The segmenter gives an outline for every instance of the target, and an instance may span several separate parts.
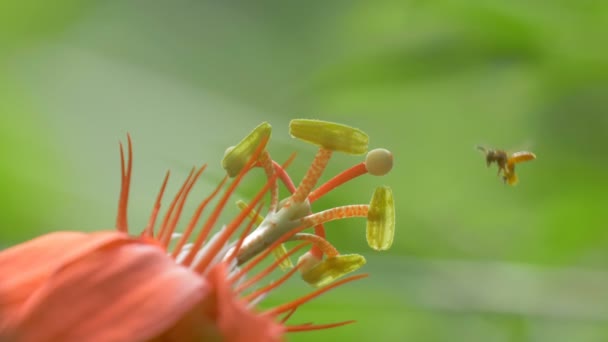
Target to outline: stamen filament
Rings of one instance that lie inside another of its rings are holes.
[[[289,190],[291,194],[295,193],[296,189],[294,184],[290,177],[285,170],[286,166],[285,165],[282,167],[275,162],[273,162],[275,166],[275,170],[280,178]],[[310,252],[312,255],[320,259],[323,255],[323,252],[315,245],[313,245]],[[315,234],[325,239],[325,230],[322,224],[314,227],[315,231]],[[291,156],[295,158],[295,153]],[[287,162],[291,162],[292,158]]]
[[[276,161],[272,161],[275,171],[279,178],[284,184],[287,188],[288,190],[291,194],[295,193],[296,189],[295,185],[292,180],[288,173],[286,171],[287,166],[285,164],[291,164],[291,163],[295,158],[295,153],[291,155],[291,157],[287,161],[283,166],[279,165]]]
[[[173,250],[172,255],[174,259],[178,256],[181,250],[186,243],[190,237],[204,210],[209,203],[219,192],[224,185],[228,178],[226,175],[211,194],[200,203],[192,218],[180,239]],[[203,237],[206,239],[207,235]]]
[[[192,168],[189,174],[184,182],[173,199],[165,215],[160,228],[157,238],[160,242],[164,235],[176,205],[180,199],[194,173],[195,169],[196,168]]]
[[[298,245],[290,250],[283,256],[279,259],[276,260],[269,266],[237,287],[236,292],[241,292],[245,290],[249,287],[262,279],[276,269],[280,263],[289,257],[302,248],[307,244],[303,243]],[[242,275],[237,273],[234,277],[235,281]],[[251,267],[242,273],[245,274]],[[297,267],[292,268],[296,269]]]
[[[318,151],[310,167],[301,182],[296,191],[291,197],[291,203],[300,203],[304,201],[307,197],[321,176],[329,161],[333,152],[331,150],[321,147]]]
[[[297,233],[288,240],[294,241],[298,240],[299,241],[308,241],[314,244],[318,248],[322,251],[321,258],[324,254],[328,257],[333,257],[339,255],[338,250],[325,239],[317,235],[305,233]]]
[[[182,264],[188,266],[191,264],[197,252],[202,246],[205,240],[212,228],[215,224],[226,205],[228,200],[249,169],[255,162],[266,144],[267,138],[265,138],[256,149],[256,150],[245,166],[238,174],[236,178],[232,182],[228,189],[227,189],[212,213],[205,223],[200,234],[195,241],[191,250],[184,260]]]
[[[350,282],[365,278],[369,274],[361,274],[357,275],[354,275],[332,283],[331,284],[312,292],[307,295],[301,297],[291,302],[283,304],[268,310],[264,313],[271,315],[277,315],[281,313],[286,312],[290,310],[295,307],[302,305],[311,300],[321,295],[334,288]]]
[[[350,205],[333,208],[316,213],[305,217],[301,219],[301,223],[309,227],[318,225],[327,222],[335,220],[344,218],[359,217],[367,217],[369,205],[365,204],[358,205]]]
[[[332,328],[346,325],[351,324],[357,322],[354,320],[350,320],[346,321],[334,323],[314,325],[309,323],[308,324],[304,324],[292,326],[287,326],[286,329],[289,332],[300,332],[318,330],[328,329]]]
[[[222,247],[227,243],[230,238],[249,214],[260,201],[265,194],[269,189],[271,182],[270,180],[257,194],[245,210],[241,211],[233,221],[223,229],[220,236],[209,248],[209,249],[203,258],[193,267],[197,272],[202,273],[213,260],[214,257],[218,254]],[[220,204],[221,206],[220,210],[222,211],[229,197],[225,195]],[[216,221],[219,216],[219,212],[216,218]]]
[[[272,160],[269,153],[265,149],[260,156],[259,163],[264,170],[268,179],[272,178],[276,179],[275,174],[275,170],[272,163]],[[270,193],[271,199],[269,207],[269,211],[271,212],[275,211],[279,201],[278,182],[274,181],[270,189]]]
[[[293,314],[297,311],[297,307],[296,307],[292,309],[281,319],[281,323],[285,324]]]
[[[175,229],[180,219],[183,208],[191,190],[198,179],[202,173],[206,169],[206,165],[203,165],[195,174],[187,186],[180,200],[175,213],[172,218],[167,228],[164,233],[159,239],[164,247],[167,248],[171,240],[171,236]]]
[[[233,250],[226,260],[227,265],[231,265],[232,261],[236,258],[245,239],[253,228],[257,221],[255,215],[250,215],[250,221],[249,223],[242,233]],[[256,212],[262,209],[264,203],[260,202],[255,210]]]
[[[269,284],[243,297],[244,300],[250,302],[256,299],[260,296],[266,294],[277,287],[281,285],[295,274],[296,271],[299,271],[297,266],[286,273],[277,280],[272,282]]]
[[[161,201],[169,179],[170,171],[167,171],[159,192],[149,220],[148,224],[142,233],[142,236],[150,237],[154,237],[154,228],[158,214],[160,210],[161,206]]]
[[[308,197],[309,202],[312,203],[332,190],[337,187],[355,178],[367,173],[367,169],[365,163],[361,162],[337,175],[310,193]]]
[[[127,165],[125,169],[125,161],[124,150],[122,142],[119,143],[120,148],[121,168],[121,190],[119,202],[116,225],[117,230],[124,232],[128,232],[128,202],[132,170],[133,155],[132,150],[132,141],[130,136],[127,132],[127,140],[128,142]]]

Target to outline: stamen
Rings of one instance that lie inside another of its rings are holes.
[[[269,274],[282,262],[284,258],[288,258],[296,252],[301,249],[309,243],[301,243],[287,252],[285,256],[280,259],[274,261],[271,265],[267,267],[259,273],[254,276],[250,278],[239,286],[236,290],[236,292],[240,292],[244,290],[261,279]],[[229,282],[235,283],[244,275],[248,272],[254,267],[269,254],[267,249],[266,253],[261,254],[237,272],[230,278]]]
[[[394,239],[395,229],[395,212],[393,196],[390,188],[386,186],[376,188],[372,198],[369,207],[366,234],[368,245],[375,250],[386,250],[390,248]]]
[[[125,169],[125,159],[123,146],[121,142],[119,144],[120,148],[121,168],[121,191],[119,199],[119,203],[116,224],[117,231],[128,232],[128,202],[132,170],[133,153],[132,152],[132,141],[130,136],[127,132],[128,149],[127,159],[127,165]]]
[[[367,152],[369,137],[362,131],[352,127],[335,123],[318,120],[295,119],[290,122],[290,134],[294,137],[307,142],[329,150],[358,155]]]
[[[300,332],[317,330],[328,329],[332,328],[346,325],[351,324],[357,322],[354,320],[347,320],[349,321],[337,322],[338,323],[325,324],[313,325],[309,323],[310,324],[305,324],[293,326],[287,326],[286,328],[287,332]]]
[[[393,157],[391,152],[385,149],[375,149],[367,153],[366,160],[342,172],[331,179],[312,192],[308,197],[309,202],[312,203],[335,188],[349,181],[367,173],[376,176],[382,176],[388,173],[392,169],[393,163]]]
[[[259,164],[261,165],[265,172],[268,179],[272,178],[276,179],[275,174],[275,170],[272,163],[272,160],[269,153],[265,149],[260,156]],[[274,181],[270,189],[271,201],[269,207],[269,212],[275,211],[279,201],[278,182]]]
[[[313,191],[309,194],[308,199],[311,203],[315,202],[317,199],[323,196],[335,188],[353,179],[367,173],[367,169],[364,162],[362,162],[337,175]]]
[[[150,237],[154,237],[154,228],[157,217],[161,207],[161,201],[169,179],[170,171],[167,171],[160,190],[158,195],[149,220],[148,224],[142,233],[142,236]]]
[[[328,258],[318,263],[307,270],[302,270],[302,279],[312,286],[319,287],[324,286],[345,275],[361,268],[367,262],[363,256],[356,254],[348,254],[346,255],[340,255]]]
[[[277,306],[264,312],[269,315],[277,315],[286,312],[307,302],[313,299],[318,297],[323,294],[332,289],[347,283],[350,282],[365,278],[369,274],[361,274],[345,278],[322,288],[316,290],[310,293],[291,302]]]
[[[245,167],[251,157],[260,145],[263,151],[268,140],[271,134],[271,125],[266,122],[264,122],[255,128],[235,146],[228,148],[222,161],[222,166],[226,171],[230,177],[234,177],[244,169],[248,170],[251,166]],[[258,152],[257,157],[261,156]]]
[[[284,164],[282,167],[277,162],[273,161],[272,160],[275,171],[279,178],[284,184],[287,188],[288,190],[291,194],[295,193],[296,189],[295,185],[286,171],[287,165],[291,164],[291,163],[295,158],[296,154],[294,152],[290,157]]]
[[[232,182],[228,189],[227,189],[212,213],[205,223],[200,234],[195,241],[192,249],[183,261],[183,265],[190,266],[196,254],[203,244],[210,231],[217,221],[221,213],[225,207],[229,198],[232,195],[246,173],[255,162],[263,149],[268,139],[264,138],[257,148],[254,154]]]
[[[369,206],[361,204],[359,205],[350,205],[333,208],[322,211],[305,217],[301,219],[302,224],[308,227],[315,226],[327,222],[335,220],[344,218],[359,217],[367,217],[368,211]]]
[[[272,282],[269,284],[243,297],[243,299],[249,302],[256,300],[259,297],[268,293],[274,289],[281,285],[295,274],[296,271],[298,271],[298,267],[293,268],[293,269],[286,273],[277,280]]]
[[[193,268],[201,274],[209,265],[215,256],[229,240],[232,235],[233,235],[240,225],[259,202],[269,189],[271,182],[270,180],[258,193],[245,210],[244,210],[228,225],[223,230],[215,243],[211,244],[207,253]]]
[[[166,230],[164,230],[163,235],[158,237],[164,247],[166,250],[170,242],[172,233],[174,232],[177,225],[181,216],[183,208],[191,190],[198,179],[202,173],[206,169],[206,165],[203,165],[195,174],[187,186],[177,206],[177,209],[170,222]]]
[[[254,226],[256,222],[256,217],[252,215],[248,215],[250,216],[250,222],[242,233],[233,250],[229,256],[230,257],[226,258],[226,262],[229,266],[231,264],[238,254],[243,243],[246,237],[247,237]],[[257,209],[254,211],[260,211],[263,206],[263,202],[259,202]]]
[[[291,310],[281,319],[281,323],[285,324],[293,314],[297,311],[297,307]]]
[[[176,205],[181,198],[183,193],[187,187],[191,178],[192,178],[194,174],[195,168],[192,168],[189,174],[184,182],[173,199],[165,215],[160,228],[159,232],[157,236],[159,241],[160,241],[166,230],[169,222],[171,218]]]
[[[210,195],[202,201],[199,205],[187,227],[183,233],[183,235],[178,242],[172,253],[172,257],[176,258],[179,253],[184,245],[190,237],[204,210],[211,200],[218,194],[220,190],[224,185],[228,178],[226,175]],[[207,238],[206,234],[203,238],[203,240]]]
[[[296,191],[291,197],[291,203],[300,203],[304,201],[307,197],[312,189],[316,184],[323,172],[327,165],[332,154],[332,151],[324,148],[320,148],[317,153],[310,167],[301,182]]]
[[[286,247],[282,244],[272,250],[274,255],[275,259],[280,259],[287,253]],[[293,268],[293,264],[289,258],[285,259],[282,259],[284,261],[279,265],[282,270],[287,270]],[[252,218],[255,218],[257,224],[259,225],[264,221],[264,217],[260,215],[258,211],[254,211],[256,212],[251,212],[249,216]],[[237,206],[242,210],[246,209],[247,205],[243,200],[237,200]]]
[[[319,248],[325,255],[329,257],[333,257],[339,255],[338,250],[325,239],[316,235],[304,233],[297,233],[288,240],[295,241],[297,240],[302,241],[308,241],[312,243]]]

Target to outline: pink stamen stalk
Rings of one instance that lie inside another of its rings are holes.
[[[295,185],[292,180],[288,173],[286,171],[286,166],[284,165],[283,167],[274,161],[273,162],[272,160],[275,171],[279,178],[284,184],[287,188],[288,190],[291,194],[295,193],[296,189]],[[291,163],[295,157],[295,152],[290,158],[287,162]]]
[[[264,170],[268,179],[272,178],[276,179],[275,174],[275,170],[272,163],[272,160],[269,153],[265,149],[260,156],[259,163]],[[275,211],[279,201],[279,195],[278,182],[274,181],[270,189],[270,193],[271,199],[269,207],[269,211],[271,212]]]

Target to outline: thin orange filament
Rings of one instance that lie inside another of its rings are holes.
[[[163,246],[164,246],[166,250],[171,240],[171,237],[178,223],[186,201],[194,185],[205,169],[207,165],[203,165],[195,174],[187,186],[177,206],[176,211],[171,220],[164,234],[160,239]]]
[[[188,176],[174,197],[165,215],[163,220],[159,231],[156,238],[160,241],[164,235],[167,228],[169,222],[171,218],[175,207],[180,199],[188,184],[190,179],[194,174],[195,169],[192,168]]]
[[[312,292],[307,295],[301,297],[291,302],[283,304],[266,311],[267,315],[275,315],[286,312],[294,308],[304,304],[313,299],[316,298],[332,289],[347,283],[361,279],[362,279],[368,276],[368,274],[361,274],[359,275],[354,275],[332,283],[331,284]]]
[[[262,279],[276,269],[281,263],[306,245],[306,243],[301,243],[303,244],[298,245],[290,250],[284,255],[280,258],[276,260],[269,266],[259,273],[249,279],[236,288],[235,292],[241,292],[245,290]],[[230,281],[236,280],[236,279],[240,278],[240,275],[236,274]],[[252,267],[249,267],[248,271]]]
[[[299,271],[297,266],[286,273],[277,280],[251,293],[243,297],[244,300],[250,302],[256,299],[260,296],[267,293],[281,285],[290,278],[291,278],[296,271]]]
[[[150,237],[154,237],[154,228],[158,214],[160,210],[161,206],[161,201],[163,197],[170,175],[168,170],[165,177],[158,195],[157,196],[148,224],[142,233],[142,236]]]
[[[364,161],[342,172],[331,179],[310,193],[308,197],[309,202],[312,203],[332,190],[341,185],[368,172]]]
[[[346,321],[328,324],[321,324],[317,325],[309,324],[305,324],[293,326],[290,326],[286,327],[286,328],[288,332],[303,332],[308,331],[328,329],[332,328],[346,325],[351,324],[357,322],[354,320],[350,320]]]
[[[119,143],[120,148],[121,170],[121,191],[119,199],[119,203],[117,216],[116,227],[120,232],[128,232],[128,203],[132,170],[133,155],[132,148],[132,141],[130,136],[127,132],[128,149],[127,158],[127,165],[125,168],[125,162],[124,149],[122,143]]]
[[[209,203],[219,192],[224,185],[228,178],[228,176],[225,176],[212,193],[201,202],[197,208],[182,236],[178,242],[173,250],[172,255],[173,259],[177,257],[186,243],[190,237],[204,210]],[[207,236],[204,236],[203,239],[207,239]]]

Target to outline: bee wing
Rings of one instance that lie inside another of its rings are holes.
[[[516,152],[512,154],[509,158],[508,163],[513,164],[524,162],[536,159],[536,155],[534,153],[526,151],[519,151],[521,152]]]

